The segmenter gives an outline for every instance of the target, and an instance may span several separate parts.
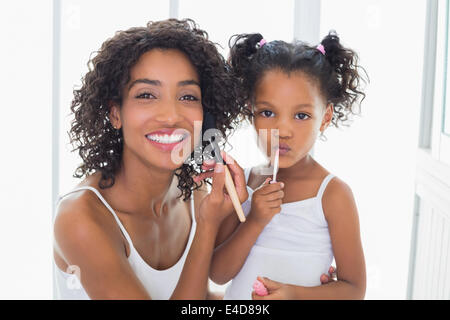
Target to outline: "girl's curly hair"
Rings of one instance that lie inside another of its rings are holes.
[[[115,181],[115,175],[120,167],[124,140],[122,130],[115,130],[109,120],[109,106],[111,102],[121,105],[123,88],[130,81],[130,71],[143,53],[153,49],[176,49],[186,54],[199,75],[202,98],[203,111],[211,113],[216,118],[216,127],[226,138],[226,131],[234,128],[239,122],[238,118],[244,111],[240,108],[238,89],[238,83],[231,73],[229,66],[217,49],[215,44],[208,39],[208,34],[199,28],[192,19],[181,20],[169,19],[164,21],[150,22],[144,27],[134,27],[124,31],[119,31],[111,38],[104,42],[94,58],[88,62],[89,71],[82,79],[82,88],[73,91],[74,97],[70,108],[74,116],[69,133],[70,141],[76,152],[76,149],[84,162],[75,170],[74,177],[81,178],[97,171],[101,172],[100,188],[104,189],[112,186]],[[194,190],[200,188],[202,184],[195,183],[192,176],[201,170],[191,157],[175,171],[179,181],[178,186],[186,201]]]
[[[332,124],[337,127],[341,124],[347,125],[350,114],[360,114],[360,103],[365,99],[365,94],[361,88],[361,84],[367,82],[365,70],[358,63],[358,53],[341,45],[339,37],[332,31],[321,41],[325,54],[316,47],[300,41],[289,43],[282,41],[272,41],[261,46],[260,41],[264,38],[260,33],[236,35],[230,38],[229,44],[230,48],[230,55],[228,61],[231,65],[234,73],[241,83],[241,97],[247,104],[252,101],[255,88],[266,71],[274,69],[279,69],[287,73],[299,71],[316,80],[327,103],[332,103],[333,107]]]

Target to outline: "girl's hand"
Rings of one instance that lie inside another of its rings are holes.
[[[255,300],[291,300],[295,299],[294,291],[292,285],[290,285],[274,281],[267,278],[257,277],[258,280],[262,282],[268,291],[268,295],[264,296],[260,296],[255,293],[255,291],[252,292],[252,299]]]
[[[200,204],[199,215],[198,220],[210,223],[215,227],[219,227],[224,218],[234,211],[233,205],[225,187],[225,176],[224,165],[213,162],[205,162],[202,167],[204,170],[213,169],[212,171],[203,172],[193,179],[197,182],[209,177],[213,178],[212,188],[211,193],[206,196]],[[246,186],[244,172],[243,170],[232,157],[221,150],[222,157],[226,162],[235,186],[238,197],[241,203],[245,201],[248,197],[248,192]]]
[[[282,189],[284,188],[284,182],[277,182],[269,184],[270,178],[267,178],[261,186],[255,190],[252,196],[251,210],[248,216],[249,221],[253,221],[263,228],[269,223],[273,216],[281,211],[282,198],[284,197],[284,193]]]
[[[328,271],[328,275],[324,274],[321,275],[320,280],[322,284],[328,284],[326,283],[337,281],[337,275],[336,277],[337,269],[332,266],[331,265]]]

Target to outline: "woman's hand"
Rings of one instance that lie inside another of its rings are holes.
[[[251,210],[248,216],[249,221],[253,221],[263,228],[268,224],[275,214],[278,214],[281,210],[282,198],[284,197],[284,193],[282,189],[284,188],[284,182],[277,182],[269,184],[270,178],[267,178],[261,186],[256,189],[252,195],[252,199]]]
[[[292,285],[290,285],[274,281],[267,278],[257,277],[258,280],[262,282],[268,291],[268,295],[264,296],[260,296],[255,293],[255,291],[252,291],[252,299],[255,300],[291,300],[295,299],[294,291]]]
[[[205,170],[213,169],[213,171],[204,172],[195,177],[193,181],[198,182],[209,177],[213,178],[212,188],[210,193],[203,200],[200,205],[198,220],[212,224],[214,227],[219,227],[224,218],[234,211],[232,201],[225,188],[225,165],[209,161],[211,162],[205,162],[202,167]],[[234,159],[223,151],[221,151],[222,158],[226,161],[228,169],[233,180],[239,200],[242,204],[248,197],[248,193],[246,186],[244,172]]]

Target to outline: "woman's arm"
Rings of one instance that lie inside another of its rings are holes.
[[[216,163],[214,169],[211,192],[204,197],[199,206],[199,210],[195,212],[197,224],[196,234],[185,262],[184,267],[177,285],[172,296],[173,299],[206,299],[208,290],[208,282],[212,255],[218,230],[224,219],[231,213],[233,205],[230,198],[225,192],[225,183],[224,164]],[[227,164],[233,179],[237,193],[241,201],[247,197],[247,191],[245,185],[245,180],[243,170],[234,162],[229,161]],[[222,152],[222,157],[226,160],[227,154]]]
[[[187,257],[177,285],[172,295],[171,299],[197,299],[206,300],[208,289],[208,283],[209,267],[211,262],[211,258],[214,247],[214,243],[217,230],[214,226],[204,223],[197,223],[196,233]]]
[[[351,189],[342,181],[335,177],[329,184],[324,193],[322,201],[323,209],[325,216],[327,220],[337,268],[337,281],[332,282],[314,287],[306,287],[282,284],[277,282],[265,279],[261,279],[264,284],[268,287],[269,295],[262,297],[253,295],[254,299],[363,299],[365,295],[366,285],[366,276],[364,256],[360,236],[359,220],[356,206]]]
[[[80,207],[78,212],[60,212],[55,220],[54,230],[55,234],[55,246],[59,254],[63,256],[67,263],[78,266],[80,273],[80,281],[87,293],[91,299],[152,299],[132,269],[126,256],[123,244],[96,222]],[[199,223],[179,281],[170,299],[206,299],[209,266],[214,245],[216,230],[209,225]]]
[[[206,295],[211,263],[211,259],[218,230],[223,221],[232,211],[233,206],[230,198],[224,189],[225,183],[224,165],[216,162],[213,174],[213,182],[211,191],[204,199],[201,203],[199,209],[196,213],[198,237],[194,238],[192,245],[175,292],[180,287],[187,287],[191,291],[191,295],[195,289],[199,294],[203,292],[201,299],[205,299]],[[227,160],[227,165],[233,180],[240,202],[244,201],[248,196],[245,184],[245,179],[243,171],[236,162]],[[227,154],[221,151],[223,159],[229,159]],[[194,249],[196,253],[191,253]]]
[[[78,201],[75,206],[60,206],[60,211],[55,219],[54,230],[55,249],[69,265],[76,265],[80,271],[80,282],[91,299],[147,299],[151,298],[133,271],[127,259],[122,240],[117,237],[117,230],[106,230],[104,225],[111,221],[105,219],[86,201]],[[96,217],[91,213],[97,213]]]

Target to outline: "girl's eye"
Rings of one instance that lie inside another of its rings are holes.
[[[181,97],[180,100],[183,101],[198,101],[198,98],[194,97],[196,96],[190,95],[185,95]]]
[[[299,113],[295,116],[297,116],[297,119],[304,120],[308,120],[306,119],[310,118],[310,116],[304,113]]]
[[[273,116],[273,112],[268,110],[263,110],[265,111],[261,111],[260,114],[264,117],[271,117],[272,114]]]
[[[150,93],[145,92],[143,93],[142,93],[135,98],[142,99],[152,99],[156,97]]]

